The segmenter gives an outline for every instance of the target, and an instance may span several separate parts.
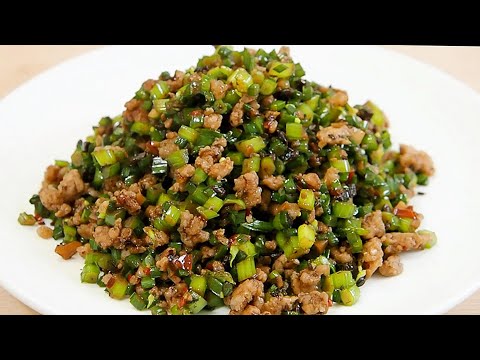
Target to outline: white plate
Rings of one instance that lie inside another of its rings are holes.
[[[428,151],[436,162],[437,172],[424,196],[415,200],[416,208],[426,216],[422,227],[436,231],[439,243],[431,250],[402,255],[404,274],[394,278],[374,278],[363,287],[360,301],[353,307],[333,307],[331,314],[441,314],[468,296],[479,286],[480,263],[478,259],[480,244],[476,230],[480,198],[477,184],[479,171],[473,157],[478,143],[480,96],[466,86],[433,68],[393,52],[378,47],[312,46],[291,46],[292,56],[304,66],[308,79],[348,90],[353,105],[371,99],[381,107],[390,118],[392,139],[397,143],[403,142]],[[124,103],[131,98],[144,80],[157,77],[164,70],[184,69],[196,63],[199,57],[212,51],[210,46],[104,47],[64,63],[40,75],[17,89],[0,103],[0,121],[3,137],[0,143],[2,196],[0,211],[0,279],[2,286],[35,310],[45,314],[138,314],[128,301],[111,300],[97,285],[80,284],[81,258],[63,261],[54,251],[56,241],[39,239],[33,228],[19,226],[16,219],[21,211],[33,212],[28,200],[39,188],[44,170],[55,159],[69,159],[78,139],[84,139],[102,116],[122,113]]]

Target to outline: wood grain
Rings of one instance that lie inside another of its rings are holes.
[[[27,46],[10,46],[0,46],[0,98],[4,97],[18,86],[43,71],[67,59],[99,47],[90,45],[74,46],[47,45]],[[418,46],[386,46],[387,48],[400,52],[441,69],[467,84],[480,93],[480,47],[440,47]],[[20,314],[29,315],[37,313],[11,295],[0,286],[0,314]],[[473,295],[447,313],[449,314],[475,314],[480,315],[480,290]]]

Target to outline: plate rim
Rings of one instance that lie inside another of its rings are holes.
[[[406,62],[429,71],[436,77],[446,81],[453,82],[458,86],[469,92],[472,97],[480,104],[480,92],[477,91],[470,85],[457,78],[448,72],[420,59],[415,58],[410,55],[377,45],[354,45],[361,47],[367,47],[376,51],[386,53],[391,56],[401,59],[402,63]],[[21,90],[28,87],[31,83],[48,76],[59,68],[64,67],[76,62],[81,62],[83,58],[97,55],[115,48],[119,48],[123,45],[108,45],[97,48],[89,49],[82,53],[68,58],[54,64],[43,70],[32,77],[9,90],[9,92],[0,99],[0,111],[3,107],[4,103]],[[44,302],[37,301],[36,297],[30,295],[16,286],[14,281],[3,275],[4,271],[0,271],[0,286],[8,293],[22,303],[38,313],[46,315],[56,315],[61,314]],[[480,288],[480,277],[476,282],[456,296],[449,297],[448,301],[431,308],[426,314],[430,315],[437,314],[444,314],[470,297]],[[0,263],[0,268],[5,271],[4,267]],[[149,47],[153,45],[141,45]]]

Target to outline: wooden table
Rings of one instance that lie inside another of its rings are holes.
[[[19,85],[41,72],[62,61],[97,47],[98,46],[0,46],[0,98],[5,96]],[[449,73],[460,80],[466,83],[475,90],[480,92],[480,47],[444,47],[402,46],[386,46],[389,48],[411,56],[424,62],[429,63]],[[36,312],[20,302],[0,287],[0,314],[38,314]],[[480,290],[464,302],[447,313],[449,314],[480,314]]]

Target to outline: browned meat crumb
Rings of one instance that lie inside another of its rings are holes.
[[[262,309],[262,314],[277,315],[281,315],[282,311],[291,311],[294,305],[297,300],[297,296],[280,296],[278,297],[272,297],[270,300],[263,304]]]
[[[187,164],[179,168],[174,171],[173,177],[175,180],[175,182],[170,189],[171,191],[176,192],[182,192],[184,191],[189,179],[193,176],[195,172],[195,168],[192,164]]]
[[[246,306],[257,298],[263,297],[263,283],[257,280],[253,279],[247,279],[238,285],[238,286],[232,293],[229,306],[233,311],[238,312],[244,310]]]
[[[55,214],[56,217],[61,218],[68,216],[72,211],[72,207],[69,205],[65,203],[61,205],[59,209]]]
[[[333,125],[324,128],[317,132],[316,136],[319,141],[318,145],[321,149],[327,145],[347,145],[351,144],[350,137],[360,137],[363,139],[364,132],[357,128],[349,126],[344,123],[334,123]]]
[[[335,247],[331,248],[331,254],[336,262],[339,263],[344,264],[351,263],[353,262],[353,258],[350,247],[341,246],[339,247]]]
[[[268,275],[266,272],[261,269],[262,268],[257,267],[256,270],[256,275],[255,273],[254,278],[264,283],[267,281]]]
[[[228,157],[226,158],[221,158],[219,162],[215,164],[214,163],[208,172],[208,175],[218,181],[224,178],[230,174],[234,167],[234,164],[232,160]]]
[[[400,148],[399,164],[405,169],[410,169],[415,172],[418,173],[418,172],[423,173],[428,176],[434,175],[435,171],[432,159],[426,152],[417,150],[414,147],[402,144],[401,143]]]
[[[262,181],[262,185],[266,186],[270,189],[276,191],[284,187],[285,176],[279,175],[277,176],[269,176],[265,177]]]
[[[218,80],[212,79],[210,82],[211,90],[216,100],[224,98],[225,94],[228,89],[228,85],[223,82],[222,80]]]
[[[53,234],[53,230],[50,228],[46,226],[41,226],[37,228],[37,233],[40,237],[44,239],[48,239],[52,238]]]
[[[382,243],[379,238],[373,238],[366,242],[363,246],[363,251],[360,258],[360,262],[362,263],[362,267],[366,270],[366,277],[369,279],[382,264],[383,260],[383,256]]]
[[[214,248],[207,246],[202,246],[200,250],[201,251],[202,259],[203,260],[212,258],[215,256],[216,252]]]
[[[210,169],[213,165],[216,162],[220,159],[225,147],[227,146],[226,138],[220,137],[222,138],[217,138],[211,146],[207,146],[200,149],[199,153],[195,161],[195,166],[200,168],[208,173]]]
[[[236,196],[244,200],[247,207],[251,208],[257,205],[261,202],[261,198],[262,188],[258,186],[259,180],[258,176],[256,172],[252,171],[252,172],[247,173],[234,180],[235,185],[233,190],[236,191]]]
[[[297,295],[301,293],[308,293],[316,290],[319,283],[322,275],[326,275],[329,274],[329,265],[318,265],[314,270],[306,269],[302,270],[300,273],[294,272],[291,277],[291,284],[293,292]]]
[[[157,143],[158,151],[159,156],[164,159],[165,159],[172,153],[178,150],[179,150],[179,148],[177,144],[175,144],[175,138],[169,138]]]
[[[148,244],[152,245],[153,249],[154,248],[160,247],[167,244],[170,240],[168,234],[163,231],[158,230],[154,227],[148,226],[143,229],[143,230],[147,235],[146,239]]]
[[[375,237],[381,238],[385,233],[385,226],[382,219],[382,211],[378,210],[366,215],[362,220],[362,228],[369,231],[367,234],[362,236],[365,239],[371,239]]]
[[[339,170],[333,167],[329,167],[331,168],[328,168],[324,176],[324,178],[323,180],[327,186],[328,187],[330,188],[332,186],[333,182],[339,179]]]
[[[92,223],[88,223],[90,224],[82,224],[77,227],[77,232],[82,238],[87,239],[93,239],[94,227],[95,225]]]
[[[276,249],[277,245],[276,241],[270,240],[265,242],[265,248],[268,250],[272,252]]]
[[[319,177],[316,173],[307,173],[309,174],[305,174],[301,175],[301,179],[306,183],[309,188],[315,190],[319,190],[321,186],[321,181]]]
[[[226,246],[228,246],[229,242],[229,240],[226,236],[225,238],[225,229],[217,229],[219,230],[215,230],[212,232],[216,239],[218,241],[222,244]]]
[[[430,240],[430,235],[420,235],[416,233],[386,233],[381,239],[381,240],[385,247],[385,254],[390,255],[397,254],[405,251],[418,250],[423,249]]]
[[[80,246],[76,249],[76,250],[79,255],[84,258],[85,258],[87,254],[93,252],[93,251],[89,243],[84,244],[86,245]]]
[[[185,76],[185,73],[181,71],[177,70],[175,73],[173,78],[166,81],[169,87],[170,91],[170,92],[174,93],[178,91],[183,85],[183,81]]]
[[[397,276],[403,272],[403,266],[398,255],[391,255],[385,260],[384,261],[382,265],[379,269],[379,273],[383,276],[389,277],[393,276]]]
[[[341,90],[337,90],[337,92],[328,99],[328,101],[332,106],[339,107],[344,107],[348,102],[348,96],[347,92]]]
[[[54,165],[51,165],[47,167],[47,168],[44,175],[44,181],[50,184],[53,183],[59,183],[61,180],[63,176],[60,172],[62,168],[58,166]]]
[[[124,189],[116,192],[114,194],[113,200],[117,202],[118,205],[126,209],[130,215],[134,215],[138,214],[141,209],[141,205],[139,203],[137,199],[137,193],[129,190]]]
[[[182,242],[188,247],[192,248],[198,243],[202,243],[208,241],[209,237],[209,233],[203,230],[206,225],[206,220],[199,216],[195,216],[191,214],[187,209],[181,215],[178,231],[180,234]]]
[[[239,315],[260,315],[261,313],[260,309],[258,307],[251,305],[247,305],[247,307],[239,313],[241,314]]]
[[[204,122],[203,126],[208,129],[215,130],[219,129],[222,123],[223,116],[219,114],[214,113],[214,112],[213,108],[207,108],[204,113]]]
[[[300,303],[303,311],[308,315],[323,314],[327,313],[329,307],[328,302],[329,304],[329,297],[327,293],[315,290],[308,293],[299,293],[298,298]]]
[[[143,189],[147,189],[151,187],[156,184],[157,184],[157,179],[155,175],[151,174],[146,174],[140,179],[138,183],[141,188]]]
[[[291,218],[294,219],[300,216],[301,214],[301,210],[298,204],[294,203],[285,202],[282,204],[273,204],[271,205],[270,210],[271,214],[274,215],[278,214],[279,212],[286,211]]]

